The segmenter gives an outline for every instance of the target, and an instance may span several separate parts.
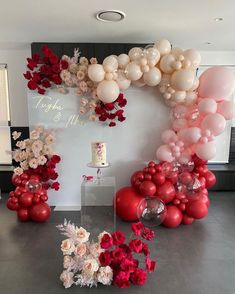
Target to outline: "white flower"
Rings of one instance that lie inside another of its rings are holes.
[[[46,145],[44,145],[43,150],[43,154],[46,155],[50,155],[52,152],[52,148],[50,146]]]
[[[61,59],[67,61],[69,63],[70,63],[70,59],[71,60],[69,56],[65,55],[63,55]]]
[[[21,151],[19,154],[19,160],[22,161],[26,160],[28,157],[28,153],[27,155],[26,151]]]
[[[20,150],[15,150],[13,153],[13,159],[17,162],[21,161],[20,160],[20,152],[21,154]]]
[[[44,131],[44,127],[43,126],[39,126],[35,128],[35,132],[36,131],[40,134],[42,134]]]
[[[97,276],[98,282],[102,283],[104,285],[110,285],[112,282],[113,276],[113,272],[110,266],[105,266],[107,267],[100,267],[99,271]]]
[[[31,131],[30,134],[30,139],[37,140],[38,139],[40,135],[39,131],[35,129],[36,130]]]
[[[81,70],[80,69],[77,73],[77,78],[80,82],[81,81],[85,78],[85,72]]]
[[[29,166],[34,169],[36,169],[38,167],[38,163],[36,158],[32,158],[29,162]]]
[[[88,241],[89,239],[90,233],[86,231],[83,227],[79,227],[81,228],[76,228],[76,240],[80,243],[84,243]]]
[[[81,106],[79,110],[80,114],[85,114],[87,112],[86,108]]]
[[[75,247],[73,241],[70,239],[66,239],[62,241],[61,245],[61,249],[64,255],[71,255],[74,251]]]
[[[26,146],[24,141],[17,141],[16,146],[21,149],[25,149]]]
[[[23,169],[20,167],[18,167],[14,169],[14,173],[18,175],[21,175],[23,173]]]
[[[82,57],[79,59],[79,63],[82,65],[88,65],[88,63],[89,63],[87,58],[86,57]]]
[[[23,170],[27,170],[29,168],[28,164],[29,163],[25,160],[21,162],[20,165]]]
[[[78,65],[74,63],[73,63],[69,65],[69,71],[74,74],[76,74],[78,70]]]
[[[60,274],[60,279],[63,283],[64,287],[67,288],[71,287],[74,282],[73,279],[74,274],[71,272],[67,271],[63,271],[61,275]]]
[[[80,103],[81,106],[86,106],[88,104],[88,100],[85,98],[81,98]]]
[[[78,96],[82,96],[83,94],[83,92],[79,89],[81,88],[77,88],[76,91],[76,95]]]
[[[104,231],[98,235],[98,239],[99,243],[100,243],[104,235],[107,234],[110,236],[111,236],[111,234],[105,231]]]
[[[48,145],[50,145],[54,143],[55,141],[55,137],[54,136],[50,134],[51,135],[48,135],[45,139],[45,143]]]
[[[88,70],[88,66],[86,65],[79,65],[79,71],[82,71],[86,74]]]
[[[44,145],[42,141],[41,140],[37,140],[33,142],[32,146],[32,150],[34,153],[38,153],[43,149],[43,145]]]
[[[12,134],[12,136],[13,140],[17,140],[21,135],[21,132],[14,131]]]
[[[99,267],[99,265],[96,259],[92,258],[88,259],[87,259],[84,261],[83,270],[84,273],[90,276],[94,274],[94,272],[98,271]]]
[[[93,64],[97,64],[98,62],[96,58],[92,57],[90,60],[90,63]]]
[[[63,266],[65,269],[69,268],[73,263],[74,262],[72,257],[67,255],[64,256]]]
[[[103,252],[105,251],[101,248],[99,243],[94,243],[90,245],[89,250],[91,254],[95,257],[98,257],[99,256],[101,252]]]
[[[40,155],[42,156],[39,156],[37,160],[39,166],[40,165],[44,165],[47,161],[46,157],[44,155]]]
[[[67,70],[62,70],[60,74],[60,76],[63,81],[67,80],[71,78],[71,73]]]
[[[99,120],[97,115],[90,115],[89,118],[89,120],[95,122]]]
[[[75,247],[74,254],[77,256],[81,257],[85,255],[87,250],[87,248],[85,244],[84,243],[80,243],[82,244],[79,244]]]

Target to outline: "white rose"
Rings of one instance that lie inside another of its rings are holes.
[[[88,241],[89,239],[90,233],[86,231],[83,227],[79,227],[81,228],[77,228],[76,231],[77,241],[80,243],[84,243]]]
[[[61,244],[61,249],[64,255],[71,255],[74,251],[75,247],[73,242],[69,239],[65,239],[67,240],[63,240]]]
[[[40,134],[38,130],[34,130],[30,132],[30,139],[37,140],[39,138]]]
[[[47,161],[46,157],[44,155],[40,155],[42,156],[39,156],[37,160],[39,166],[40,165],[44,165]]]
[[[32,158],[29,162],[29,166],[34,169],[36,169],[38,166],[37,159],[36,158]]]
[[[74,252],[75,255],[80,257],[84,256],[87,250],[86,245],[83,243],[79,244],[78,244],[75,249]]]
[[[95,257],[97,257],[101,254],[100,253],[104,251],[100,246],[100,244],[98,243],[94,243],[90,245],[89,250],[91,254]]]
[[[64,257],[63,266],[65,269],[69,268],[74,262],[73,258],[71,256],[65,255]]]
[[[21,149],[25,149],[26,147],[25,141],[18,141],[16,144],[17,147]]]
[[[71,287],[74,282],[73,279],[74,274],[71,272],[65,271],[64,270],[60,276],[60,279],[63,283],[64,287],[67,288]]]
[[[99,267],[99,265],[96,259],[92,258],[90,259],[88,259],[84,261],[83,270],[83,272],[90,276],[94,274],[94,272],[98,271]]]
[[[50,145],[54,143],[55,141],[55,137],[50,134],[51,135],[48,135],[45,139],[45,143],[48,145]]]
[[[113,272],[110,266],[105,266],[107,267],[100,267],[99,271],[97,276],[98,282],[102,283],[104,285],[110,285],[112,281],[113,277]]]
[[[23,169],[20,167],[18,167],[14,169],[14,173],[18,175],[21,175],[23,173]]]

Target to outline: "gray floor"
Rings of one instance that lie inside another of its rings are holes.
[[[207,218],[190,226],[182,226],[177,229],[167,229],[160,227],[156,229],[156,242],[152,245],[153,255],[157,258],[158,268],[156,272],[148,276],[148,281],[144,287],[133,286],[127,290],[121,290],[117,288],[100,286],[93,289],[73,287],[67,290],[62,287],[59,278],[62,267],[62,256],[60,250],[60,243],[63,238],[54,226],[62,222],[65,217],[75,222],[79,219],[78,212],[54,212],[49,222],[44,224],[26,223],[19,223],[14,213],[7,210],[4,204],[4,199],[0,201],[0,294],[39,294],[82,293],[124,293],[130,293],[189,294],[235,294],[235,193],[220,193],[211,193],[211,203],[210,212]],[[128,231],[128,223],[118,222],[118,228]],[[102,224],[102,218],[96,222]]]

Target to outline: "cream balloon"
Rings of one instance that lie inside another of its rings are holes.
[[[165,39],[163,39],[158,41],[157,41],[154,46],[157,48],[161,55],[162,56],[170,53],[171,49],[171,45],[169,41]]]
[[[120,90],[124,90],[128,89],[131,83],[131,81],[127,79],[126,78],[125,74],[122,72],[124,71],[118,70],[118,74],[116,80],[117,83],[120,89]]]
[[[175,59],[174,55],[170,54],[168,54],[164,56],[161,59],[160,64],[160,68],[164,73],[171,74],[174,70],[173,65],[174,67]]]
[[[137,87],[142,87],[146,85],[143,79],[143,78],[142,76],[139,80],[135,81],[132,82],[133,85]]]
[[[193,85],[190,89],[190,91],[193,91],[197,89],[199,85],[199,79],[196,77],[195,77]]]
[[[178,103],[181,103],[185,101],[186,96],[186,92],[184,91],[175,91],[172,95],[172,100]]]
[[[154,86],[158,85],[161,79],[161,73],[159,69],[155,67],[151,68],[148,72],[144,73],[143,80],[144,78],[145,83],[149,86]]]
[[[195,72],[191,70],[183,69],[178,70],[180,71],[176,71],[172,74],[171,79],[171,84],[174,89],[180,91],[186,91],[190,89],[193,85],[195,78]]]
[[[140,66],[136,63],[134,62],[132,62],[128,64],[125,70],[126,76],[129,80],[134,81],[138,80],[142,77],[143,73],[141,70]]]
[[[97,95],[100,100],[105,103],[110,103],[115,101],[118,97],[119,93],[120,93],[118,83],[112,80],[110,81],[104,80],[98,84],[97,91]]]
[[[130,57],[126,54],[120,54],[117,58],[119,68],[121,69],[125,69],[128,64],[130,61]]]
[[[93,65],[89,65],[88,70],[88,77],[94,82],[99,82],[103,81],[105,76],[105,72],[103,66],[100,64],[91,64]]]
[[[105,58],[103,62],[103,66],[105,71],[108,72],[112,72],[116,70],[117,70],[118,66],[118,61],[116,57],[114,56],[109,56]]]
[[[170,81],[171,75],[167,74],[162,74],[162,78],[159,84],[159,86],[169,86],[170,85]]]
[[[189,105],[195,102],[197,98],[197,94],[195,92],[191,91],[187,92],[186,93],[185,102],[188,106]]]
[[[199,52],[197,50],[193,49],[187,49],[189,50],[185,50],[183,54],[185,58],[185,60],[189,60],[191,64],[191,68],[194,69],[198,68],[200,64],[201,60],[201,56]]]
[[[131,48],[128,54],[130,58],[131,62],[132,61],[139,59],[143,54],[143,50],[141,48],[137,47],[133,47],[132,50]]]
[[[160,53],[157,48],[153,47],[148,49],[147,48],[145,55],[148,60],[153,60],[157,63],[160,59]]]
[[[175,58],[179,58],[178,57],[183,54],[183,50],[181,48],[175,47],[176,48],[172,48],[171,53],[171,54],[175,56]]]

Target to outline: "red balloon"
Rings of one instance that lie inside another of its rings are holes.
[[[22,179],[21,181],[20,177],[16,178],[15,178],[13,182],[14,185],[16,186],[20,186],[22,182]]]
[[[178,206],[178,207],[182,212],[185,211],[186,207],[186,204],[184,203],[180,203]]]
[[[206,165],[207,163],[207,161],[205,160],[200,159],[195,153],[192,157],[192,159],[194,163],[195,167],[196,166]]]
[[[143,182],[142,182],[139,188],[141,195],[146,196],[151,196],[155,195],[156,191],[156,186],[153,182],[149,181],[145,181]]]
[[[205,176],[206,184],[206,188],[209,188],[213,186],[213,184],[214,186],[216,182],[216,178],[214,174],[210,171],[208,171]]]
[[[7,201],[7,208],[14,211],[18,209],[19,207],[19,206],[18,202],[14,203],[13,201],[12,203],[12,198],[9,198]]]
[[[164,174],[163,174],[159,172],[158,172],[152,177],[152,181],[158,186],[159,186],[163,185],[166,179],[165,178]]]
[[[173,185],[170,181],[165,181],[165,183],[161,186],[157,187],[157,196],[166,204],[170,202],[174,199],[175,195],[175,189]]]
[[[123,220],[128,221],[134,221],[138,219],[138,214],[137,214],[140,203],[143,199],[132,187],[123,187],[117,192],[114,200],[116,205],[116,212],[119,217]]]
[[[25,180],[22,180],[21,184],[24,188],[25,186],[28,181],[29,180],[23,179]]]
[[[190,217],[186,214],[183,215],[182,224],[187,225],[189,225],[193,223],[194,222],[194,218]]]
[[[31,206],[32,205],[33,195],[33,194],[29,192],[25,192],[27,193],[23,193],[20,197],[19,199],[19,203],[22,207],[26,208]]]
[[[131,185],[134,186],[135,186],[135,183],[137,179],[141,181],[145,180],[144,179],[144,173],[141,171],[136,171],[131,177]]]
[[[148,173],[145,173],[144,178],[144,180],[149,181],[153,180],[152,179],[152,175]]]
[[[9,196],[10,197],[14,197],[15,195],[14,191],[10,191]]]
[[[182,212],[175,206],[173,205],[168,205],[167,207],[166,205],[167,211],[167,213],[165,218],[163,222],[163,225],[169,228],[174,228],[179,226],[182,220],[183,216]]]
[[[162,166],[159,164],[155,164],[155,168],[156,172],[161,172],[162,170]]]
[[[208,208],[206,204],[201,200],[194,200],[196,201],[191,201],[187,204],[186,209],[186,213],[189,214],[187,215],[196,219],[200,219],[205,217],[208,213]]]
[[[34,204],[40,203],[41,198],[40,195],[34,195],[33,199],[32,200]]]
[[[155,167],[155,162],[151,161],[148,163],[148,167]]]
[[[148,172],[150,175],[154,175],[156,173],[156,169],[153,167],[149,167]]]
[[[30,208],[29,213],[32,220],[36,222],[45,222],[50,216],[51,210],[49,206],[45,203],[40,203],[32,206],[32,208]]]
[[[186,195],[182,192],[176,192],[176,196],[175,197],[180,200],[187,198],[186,197]]]
[[[34,174],[30,176],[30,180],[34,180],[38,182],[42,181],[41,180],[40,176],[35,174]]]
[[[47,195],[43,195],[39,198],[44,202],[46,202],[48,200],[48,196]]]
[[[170,176],[166,178],[173,184],[176,184],[178,180],[178,173],[176,172],[172,172]]]
[[[20,221],[24,222],[30,219],[28,209],[24,208],[20,208],[17,212],[18,218]]]
[[[19,176],[15,174],[13,174],[12,179],[12,181],[13,185],[17,186],[18,185],[17,182],[20,181],[21,182],[20,176]]]
[[[194,171],[198,174],[200,174],[198,175],[204,177],[208,171],[208,170],[207,166],[203,165],[204,166],[199,166],[195,167]]]
[[[147,167],[145,167],[143,171],[145,172],[143,173],[148,173],[149,168]]]
[[[203,178],[202,176],[198,178],[198,179],[200,183],[200,190],[205,189],[206,185],[206,181],[204,176]]]
[[[183,185],[187,185],[191,183],[192,181],[192,175],[188,172],[183,172],[179,175],[179,179],[180,181]]]
[[[20,178],[23,180],[28,180],[29,179],[29,175],[25,173],[24,173],[20,175]]]

